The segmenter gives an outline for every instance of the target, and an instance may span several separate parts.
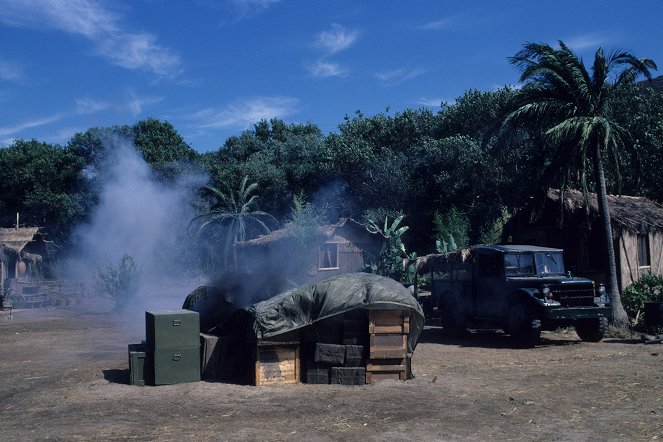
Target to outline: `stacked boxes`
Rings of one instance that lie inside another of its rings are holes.
[[[154,373],[154,385],[161,385],[200,381],[200,326],[198,313],[188,310],[177,310],[175,311],[152,312],[147,311],[145,316],[147,345],[148,349],[153,353]]]
[[[384,380],[406,380],[407,370],[407,338],[409,331],[409,317],[407,311],[397,310],[370,310],[369,315],[369,323],[370,343],[369,360],[366,366],[366,383],[372,383]]]

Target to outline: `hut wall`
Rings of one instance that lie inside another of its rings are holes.
[[[337,267],[332,269],[321,269],[318,265],[318,256],[316,253],[316,258],[315,269],[310,276],[315,280],[334,275],[355,272],[363,268],[364,262],[362,249],[342,235],[337,234],[325,242],[327,244],[337,244]]]
[[[4,262],[1,258],[0,261],[0,296],[4,296],[4,283],[6,276],[5,266]]]
[[[638,236],[624,232],[619,240],[619,251],[618,253],[620,265],[620,271],[621,291],[630,284],[638,280],[641,272],[640,267],[644,264],[639,262],[638,251]],[[652,232],[648,234],[650,258],[650,271],[655,274],[663,274],[663,234],[658,232]]]
[[[651,261],[651,272],[659,275],[663,274],[663,233],[657,232],[653,232],[649,234],[650,247]]]
[[[619,267],[620,291],[630,284],[639,279],[639,270],[637,242],[637,236],[623,231],[618,241],[619,246],[618,259],[620,265]]]

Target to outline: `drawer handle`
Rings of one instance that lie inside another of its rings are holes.
[[[179,319],[176,319],[172,320],[172,325],[175,326],[180,326],[182,325],[182,321]]]
[[[173,353],[172,360],[174,361],[178,361],[182,360],[182,354],[180,353],[175,353],[174,355]]]

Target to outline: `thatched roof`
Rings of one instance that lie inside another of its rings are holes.
[[[39,227],[27,227],[23,228],[0,228],[0,245],[6,249],[17,253],[21,252],[26,245],[33,240],[38,231]]]
[[[238,243],[237,246],[241,248],[250,247],[262,247],[286,239],[295,237],[295,230],[293,224],[288,224],[283,228],[272,232],[254,239]],[[365,225],[350,218],[343,218],[334,224],[324,225],[318,227],[318,232],[324,240],[333,238],[337,230],[346,227],[351,227],[365,232],[370,235],[380,236],[380,234],[370,232]]]
[[[654,230],[663,230],[663,205],[643,197],[638,197],[622,195],[608,195],[608,201],[611,219],[614,228],[634,232],[644,233]],[[595,218],[599,216],[597,199],[596,194],[590,192],[586,203],[582,191],[568,189],[564,191],[562,206],[566,214],[575,215],[581,212],[587,213],[587,203],[589,204],[589,216]],[[552,202],[560,206],[560,189],[547,189],[544,204]],[[522,210],[529,214],[531,219],[535,219],[532,204]]]
[[[443,253],[430,254],[418,257],[416,260],[415,271],[418,275],[430,271],[430,266],[442,262],[455,262],[462,263],[466,262],[471,255],[471,252],[470,248],[465,248],[459,250]]]

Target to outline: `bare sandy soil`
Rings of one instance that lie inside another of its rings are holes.
[[[531,349],[512,349],[508,337],[498,333],[471,333],[462,339],[447,339],[436,326],[427,326],[413,357],[414,380],[362,386],[308,385],[257,387],[204,382],[158,387],[128,386],[127,344],[144,340],[144,312],[123,317],[105,312],[101,305],[14,312],[11,321],[6,312],[0,313],[0,440],[361,440],[644,440],[663,439],[663,344],[643,345],[638,336],[606,339],[600,343],[582,343],[573,331],[544,333],[541,345]]]

